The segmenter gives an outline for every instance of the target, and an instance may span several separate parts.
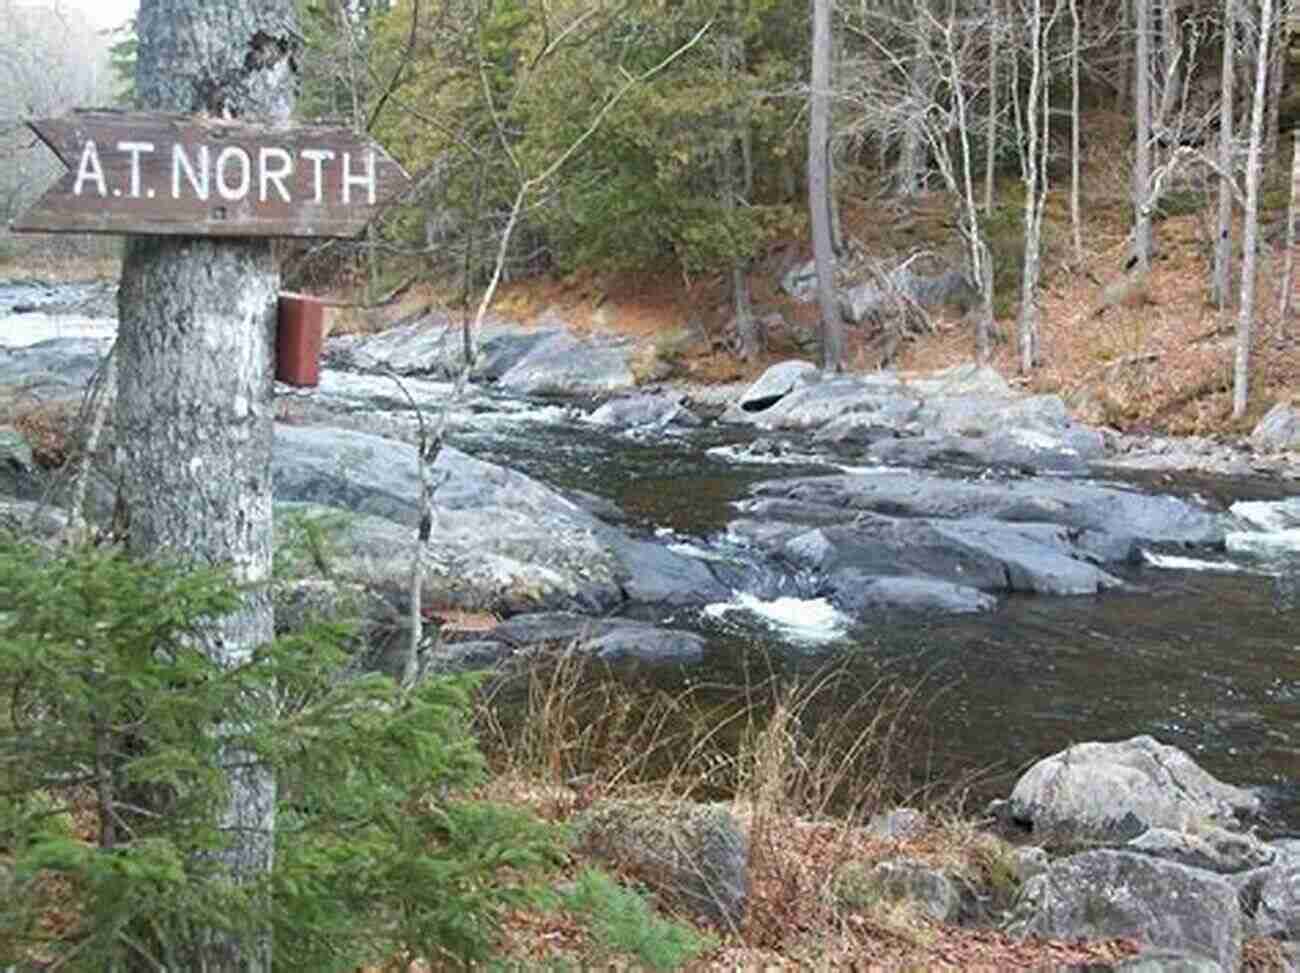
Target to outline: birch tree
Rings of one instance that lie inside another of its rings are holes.
[[[1083,247],[1080,191],[1081,139],[1080,89],[1081,25],[1078,0],[1069,0],[1071,23],[1070,67],[1071,75],[1071,174],[1070,197],[1071,232],[1075,263],[1081,266],[1084,258]]]
[[[1300,129],[1293,133],[1293,144],[1290,194],[1287,215],[1285,260],[1278,308],[1279,332],[1285,338],[1289,333],[1289,319],[1291,314],[1296,240],[1296,220],[1300,212]]]
[[[1151,0],[1135,0],[1135,23],[1136,51],[1134,60],[1135,126],[1136,155],[1132,177],[1132,195],[1134,212],[1133,249],[1137,273],[1149,272],[1152,248],[1152,231],[1151,208],[1147,205],[1148,189],[1151,177],[1151,108],[1150,85],[1151,59],[1150,50],[1151,28]]]
[[[821,366],[827,372],[839,372],[843,365],[843,324],[835,290],[835,261],[830,214],[830,196],[828,156],[830,149],[830,136],[832,35],[831,26],[832,0],[813,0],[811,59],[810,120],[808,147],[808,200],[812,230],[821,338]]]
[[[1264,139],[1263,122],[1268,95],[1269,49],[1274,8],[1273,0],[1261,0],[1259,14],[1255,60],[1256,71],[1252,102],[1249,142],[1245,176],[1246,192],[1242,246],[1242,274],[1234,365],[1232,417],[1239,420],[1245,414],[1249,390],[1250,345],[1253,326],[1255,297],[1258,224],[1258,208],[1261,154]]]
[[[1232,221],[1234,150],[1234,105],[1236,0],[1224,0],[1223,9],[1218,152],[1218,202],[1212,280],[1212,301],[1221,311],[1226,307],[1230,286],[1230,271],[1232,255]]]
[[[246,592],[241,609],[213,623],[204,650],[222,667],[237,667],[274,634],[268,582],[272,549],[272,484],[271,480],[273,336],[280,277],[270,241],[135,237],[127,240],[119,297],[119,385],[115,417],[120,506],[129,524],[129,550],[136,557],[159,556],[228,567]],[[282,123],[289,121],[294,99],[296,33],[292,0],[141,0],[136,90],[144,108]],[[228,748],[223,758],[229,798],[219,820],[229,839],[220,862],[235,885],[257,886],[272,868],[276,788],[273,775],[247,755]],[[199,931],[189,967],[219,973],[271,969],[270,927],[262,935],[237,939],[217,929]]]
[[[1019,361],[1021,372],[1027,372],[1038,363],[1039,286],[1041,257],[1042,222],[1047,190],[1047,164],[1049,152],[1050,86],[1050,57],[1046,44],[1060,12],[1060,0],[1056,0],[1050,13],[1045,16],[1043,0],[1029,0],[1021,6],[1023,22],[1029,39],[1030,74],[1025,113],[1025,138],[1027,165],[1022,175],[1025,189],[1024,232],[1024,251],[1020,307],[1018,319]]]

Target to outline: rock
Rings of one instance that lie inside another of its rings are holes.
[[[1011,865],[1017,880],[1022,885],[1034,877],[1045,872],[1050,866],[1050,859],[1047,852],[1044,848],[1036,846],[1022,846],[1013,849],[1011,853]]]
[[[5,390],[0,402],[12,398],[30,404],[42,404],[59,401],[80,400],[82,392],[100,367],[113,342],[107,338],[53,338],[24,347],[0,348],[0,387]]]
[[[1293,941],[1300,940],[1300,858],[1289,857],[1281,863],[1268,870],[1259,892],[1259,900],[1254,916],[1253,934]]]
[[[804,263],[793,266],[783,275],[779,285],[782,291],[797,300],[806,302],[812,300],[815,293],[816,283],[816,274],[815,263],[812,259]]]
[[[1124,959],[1113,967],[1114,973],[1223,973],[1227,968],[1210,958],[1176,950],[1164,949],[1148,949],[1135,956]]]
[[[962,396],[978,396],[988,398],[1006,399],[1012,396],[1011,388],[996,369],[986,365],[980,366],[973,363],[955,366],[929,374],[913,374],[906,377],[904,385],[908,394],[924,398]]]
[[[960,918],[962,907],[961,894],[957,886],[946,874],[924,862],[905,858],[880,862],[866,871],[854,865],[841,872],[836,881],[837,896],[847,905],[860,907],[882,902],[887,903],[907,902],[913,904],[924,916],[937,922],[955,922]]]
[[[752,413],[767,409],[796,388],[818,381],[820,374],[818,368],[810,362],[798,360],[789,360],[772,365],[741,395],[738,404],[742,411]]]
[[[1278,403],[1262,418],[1252,431],[1250,438],[1252,443],[1260,448],[1277,450],[1290,449],[1300,449],[1300,409],[1285,403]]]
[[[739,407],[730,409],[721,417],[723,421],[752,424],[769,430],[805,431],[819,429],[834,420],[853,413],[873,413],[883,419],[901,411],[898,401],[902,387],[894,376],[888,373],[874,373],[867,376],[839,376],[812,383],[799,384],[766,408],[756,412]]]
[[[630,602],[637,604],[679,607],[701,606],[730,597],[730,590],[720,582],[707,565],[699,560],[676,553],[659,544],[638,540],[610,529],[604,536],[607,548],[620,565],[618,575],[623,596]]]
[[[581,396],[604,395],[632,388],[635,380],[629,365],[629,348],[623,341],[587,339],[582,341],[565,331],[538,342],[519,360],[501,374],[497,381],[498,387],[518,395]]]
[[[1030,429],[1011,429],[1006,432],[985,436],[924,435],[919,437],[879,439],[872,443],[866,455],[884,465],[912,467],[959,466],[982,470],[990,469],[1065,474],[1082,474],[1088,471],[1092,461],[1100,456],[1100,444],[1084,441],[1082,450],[1071,442],[1074,437],[1059,436]]]
[[[722,806],[682,802],[608,801],[599,803],[579,815],[573,825],[578,845],[614,864],[631,867],[657,893],[694,914],[734,931],[743,920],[747,906],[749,845],[731,811]]]
[[[0,528],[11,530],[18,536],[45,539],[53,538],[67,527],[67,515],[65,510],[41,501],[15,499],[9,496],[0,495]]]
[[[677,664],[695,664],[702,660],[707,642],[694,633],[660,627],[631,619],[615,618],[594,619],[573,613],[556,612],[518,615],[501,623],[487,635],[492,640],[516,649],[560,644],[612,663],[632,660],[650,665]]]
[[[634,428],[662,429],[670,425],[693,426],[700,424],[700,420],[681,404],[679,397],[668,395],[636,395],[612,399],[585,417],[585,421],[596,425],[616,427],[621,429]]]
[[[463,642],[436,642],[424,655],[422,662],[422,673],[429,675],[448,675],[466,672],[495,669],[511,656],[513,650],[503,643],[489,640],[475,640]]]
[[[867,619],[880,612],[893,610],[921,614],[964,614],[990,611],[998,605],[997,598],[969,586],[928,578],[882,577],[865,574],[852,568],[833,572],[822,589],[836,608],[856,618]]]
[[[866,825],[866,831],[869,837],[890,840],[902,840],[915,837],[925,832],[929,826],[929,820],[925,813],[913,808],[901,807],[874,815]]]
[[[4,425],[0,427],[0,495],[36,499],[43,491],[43,477],[35,462],[31,447],[22,433],[12,426]]]
[[[1194,831],[1180,831],[1154,826],[1126,844],[1126,849],[1222,874],[1240,873],[1271,865],[1276,855],[1275,850],[1252,836],[1214,827],[1202,827]]]
[[[1018,780],[1010,797],[1010,818],[1039,837],[1068,842],[1130,840],[1151,827],[1180,830],[1209,824],[1232,825],[1237,814],[1257,813],[1261,804],[1257,795],[1218,781],[1196,765],[1186,753],[1145,735],[1123,741],[1082,743],[1039,761]]]
[[[891,473],[851,474],[769,480],[752,487],[750,500],[740,502],[740,509],[751,515],[765,509],[763,501],[776,498],[797,503],[787,505],[787,512],[804,507],[883,514],[898,518],[976,518],[1014,523],[1046,523],[1068,528],[1076,544],[1083,542],[1083,532],[1123,537],[1146,544],[1221,545],[1232,519],[1173,496],[1154,496],[1113,487],[1048,478],[1000,481],[993,479],[974,481],[953,479],[924,472],[901,472]]]
[[[1076,939],[1101,939],[1130,937],[1144,943],[1212,959],[1226,970],[1236,969],[1240,961],[1243,932],[1243,919],[1233,884],[1219,875],[1131,852],[1103,849],[1083,853],[1051,864],[1048,870],[1025,884],[1016,903],[1009,929],[1013,935]]]

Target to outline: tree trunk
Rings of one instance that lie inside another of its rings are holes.
[[[129,548],[136,557],[175,557],[206,565],[227,565],[246,590],[242,609],[214,623],[205,648],[221,666],[237,666],[274,634],[269,593],[272,539],[271,466],[274,327],[280,274],[269,241],[134,237],[127,240],[119,298],[118,394],[115,418],[122,504],[129,519]],[[296,33],[292,0],[142,0],[138,17],[137,93],[143,108],[283,122],[290,118],[294,93]],[[225,751],[230,798],[219,819],[230,840],[221,857],[235,883],[260,883],[272,866],[275,795],[274,776],[234,750]],[[270,970],[270,925],[260,933],[237,937],[214,930],[198,932],[189,967],[220,973]]]
[[[835,260],[830,219],[830,198],[828,157],[830,138],[831,21],[831,0],[813,0],[812,50],[808,176],[809,182],[808,193],[817,283],[817,294],[821,325],[821,365],[826,372],[839,372],[843,364],[843,325],[834,285]]]
[[[724,210],[730,215],[734,214],[741,202],[748,202],[752,184],[752,153],[749,148],[748,129],[749,121],[746,106],[741,103],[732,113],[732,136],[723,143],[719,163]],[[750,363],[756,361],[765,349],[764,336],[753,312],[748,279],[748,259],[737,257],[732,262],[731,277],[734,318],[740,356]],[[728,83],[735,83],[745,68],[745,53],[739,4],[732,3],[730,31],[719,39],[722,74]]]
[[[1152,248],[1152,222],[1147,197],[1151,174],[1151,150],[1150,51],[1151,21],[1150,0],[1136,0],[1136,53],[1134,65],[1135,79],[1135,109],[1136,155],[1133,173],[1132,191],[1134,212],[1134,254],[1137,272],[1142,273],[1149,271]]]
[[[1135,96],[1133,62],[1133,57],[1121,42],[1118,67],[1119,75],[1117,86],[1118,100],[1117,110],[1121,110],[1133,103]],[[1133,28],[1133,0],[1120,0],[1121,18],[1120,38],[1128,38]]]
[[[1001,30],[997,0],[990,0],[989,57],[989,104],[986,131],[984,190],[983,208],[986,215],[990,214],[993,206],[997,147],[998,83],[999,41]]]
[[[1219,170],[1218,185],[1218,209],[1216,227],[1212,287],[1212,300],[1220,312],[1226,307],[1230,288],[1232,249],[1232,183],[1234,136],[1234,100],[1235,0],[1225,0],[1224,7],[1218,159]]]
[[[1289,20],[1286,0],[1277,0],[1277,8],[1274,23],[1270,62],[1270,73],[1265,122],[1264,166],[1271,168],[1275,165],[1278,157],[1280,108],[1287,69],[1287,61],[1289,42]]]
[[[895,191],[899,196],[912,197],[920,192],[926,167],[925,149],[926,145],[924,107],[929,104],[929,92],[931,75],[930,28],[927,14],[921,10],[918,3],[912,26],[913,57],[908,73],[912,104],[911,113],[904,121],[901,146],[895,176]]]
[[[1024,256],[1018,329],[1019,333],[1020,371],[1027,374],[1038,362],[1038,298],[1041,252],[1041,225],[1046,192],[1046,169],[1045,162],[1048,133],[1049,84],[1047,59],[1043,52],[1044,32],[1042,0],[1032,0],[1027,24],[1030,41],[1030,80],[1026,103],[1027,146],[1028,166],[1024,174],[1025,198],[1024,229]]]
[[[1070,63],[1071,69],[1071,177],[1070,200],[1072,240],[1076,265],[1082,266],[1084,258],[1081,223],[1080,176],[1081,161],[1080,157],[1081,135],[1080,102],[1080,68],[1081,24],[1077,0],[1070,0],[1070,10],[1072,26]]]
[[[1249,391],[1249,359],[1254,310],[1260,169],[1260,157],[1263,141],[1263,123],[1268,81],[1268,53],[1272,22],[1273,0],[1261,0],[1256,58],[1256,73],[1252,105],[1250,136],[1246,169],[1246,197],[1244,218],[1241,292],[1235,351],[1232,417],[1240,420],[1245,414]]]
[[[1278,311],[1278,332],[1284,338],[1288,336],[1292,302],[1296,238],[1295,226],[1300,204],[1300,129],[1293,133],[1293,148],[1290,197],[1287,216],[1286,247],[1282,285]]]

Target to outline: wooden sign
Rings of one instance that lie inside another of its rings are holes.
[[[56,119],[33,121],[28,125],[69,170],[11,229],[17,231],[248,237],[351,238],[360,234],[377,210],[410,187],[409,176],[377,144],[345,128],[265,125],[196,116],[85,110]]]

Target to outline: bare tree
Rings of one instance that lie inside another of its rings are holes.
[[[1132,194],[1135,213],[1134,235],[1134,255],[1139,274],[1149,271],[1152,249],[1152,226],[1151,211],[1145,204],[1151,177],[1151,108],[1150,85],[1151,61],[1150,49],[1151,27],[1151,0],[1135,0],[1135,20],[1136,52],[1134,64],[1135,80],[1135,99],[1136,155],[1132,178]]]
[[[1075,264],[1081,266],[1084,258],[1083,247],[1080,191],[1081,139],[1080,89],[1081,24],[1077,0],[1069,0],[1072,30],[1070,52],[1071,90],[1071,174],[1070,197],[1071,232]]]
[[[1050,89],[1050,54],[1046,45],[1061,9],[1061,0],[1055,0],[1050,14],[1045,14],[1043,0],[1022,0],[1020,8],[1024,27],[1029,39],[1030,74],[1025,113],[1026,128],[1025,139],[1027,165],[1022,175],[1025,189],[1024,234],[1024,256],[1021,292],[1021,303],[1018,321],[1020,371],[1027,372],[1038,363],[1039,283],[1041,272],[1041,247],[1043,214],[1047,191],[1047,164],[1049,153]]]
[[[1220,85],[1218,155],[1218,205],[1212,278],[1212,300],[1221,311],[1225,308],[1228,298],[1232,252],[1232,175],[1234,159],[1234,62],[1236,17],[1235,12],[1236,0],[1224,0],[1223,7],[1221,80]]]
[[[1239,420],[1245,414],[1249,390],[1249,362],[1254,313],[1258,225],[1258,205],[1260,174],[1260,158],[1263,145],[1263,122],[1268,94],[1269,59],[1268,55],[1274,7],[1273,0],[1261,0],[1257,33],[1256,56],[1256,75],[1252,102],[1249,144],[1246,166],[1246,196],[1243,229],[1242,277],[1235,349],[1232,417]]]
[[[843,322],[835,291],[835,260],[830,219],[830,195],[828,158],[830,146],[832,32],[831,25],[832,0],[813,0],[811,59],[810,122],[808,148],[808,197],[812,230],[821,336],[821,366],[828,372],[839,372],[843,366]]]
[[[984,202],[983,207],[986,214],[991,213],[993,207],[996,159],[997,155],[998,109],[998,69],[1000,50],[1001,20],[997,7],[997,0],[990,0],[990,15],[988,19],[989,53],[988,98],[989,107],[986,122],[985,168]]]
[[[1287,215],[1285,260],[1278,311],[1278,332],[1284,337],[1288,335],[1292,304],[1293,284],[1296,238],[1296,222],[1300,209],[1300,129],[1293,132],[1293,141],[1290,196]]]

